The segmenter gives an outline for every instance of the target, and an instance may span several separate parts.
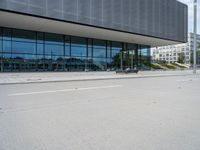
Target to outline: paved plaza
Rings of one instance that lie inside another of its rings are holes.
[[[178,76],[165,76],[159,77],[137,78],[85,81],[24,84],[0,85],[0,150],[199,150],[200,144],[200,74],[194,75],[193,74]]]

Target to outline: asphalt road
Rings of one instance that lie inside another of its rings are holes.
[[[126,79],[98,81],[46,83],[10,85],[0,85],[0,150],[199,150],[200,146],[200,75],[195,76],[163,77],[132,79]]]

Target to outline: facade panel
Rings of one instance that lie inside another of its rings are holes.
[[[187,38],[187,28],[186,24],[187,20],[187,6],[175,0],[109,0],[45,0],[1,0],[0,4],[0,8],[5,10],[9,10],[34,15],[67,21],[100,27],[122,31],[150,36],[182,42],[186,42]]]

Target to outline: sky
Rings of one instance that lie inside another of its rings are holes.
[[[188,5],[188,28],[189,32],[193,32],[193,1],[195,0],[177,0],[184,3]],[[198,9],[197,12],[198,20],[197,18],[198,22],[197,29],[198,34],[200,34],[200,0],[196,0],[198,1],[198,7],[197,5]]]

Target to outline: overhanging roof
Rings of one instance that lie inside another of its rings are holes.
[[[37,31],[54,33],[61,34],[71,35],[85,37],[100,39],[115,41],[125,42],[130,43],[134,43],[146,45],[149,45],[153,47],[169,45],[176,44],[180,44],[181,42],[162,39],[154,37],[150,37],[142,35],[135,34],[118,31],[111,30],[100,28],[89,26],[60,21],[44,18],[38,17],[22,14],[14,13],[12,12],[0,11],[0,26],[5,27],[9,27],[13,28],[30,30]]]

